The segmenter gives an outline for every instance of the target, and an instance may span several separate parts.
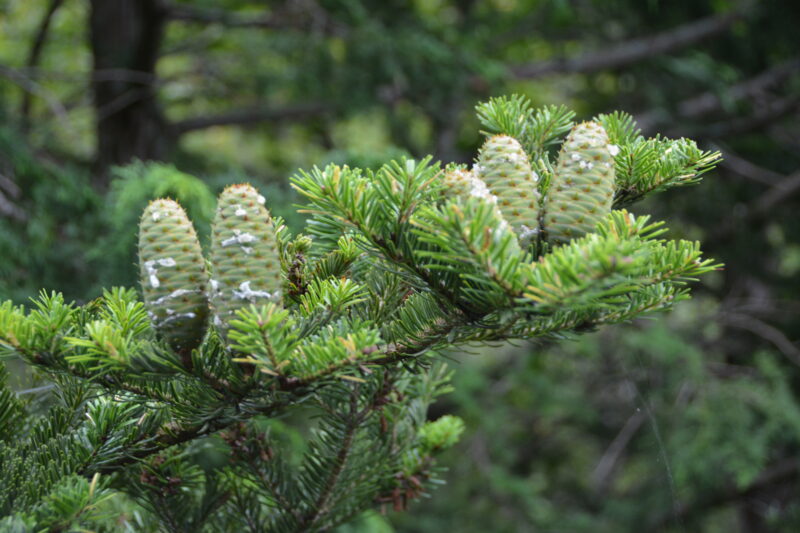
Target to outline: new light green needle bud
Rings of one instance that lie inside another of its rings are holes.
[[[236,311],[254,304],[264,304],[269,301],[280,302],[281,273],[278,244],[270,215],[264,205],[266,200],[249,184],[228,186],[220,195],[216,214],[212,228],[212,240],[210,258],[212,273],[208,288],[214,323],[225,336],[231,320],[235,318]]]
[[[505,135],[497,135],[487,139],[480,151],[477,162],[473,169],[477,177],[485,182],[490,192],[497,197],[497,203],[502,215],[520,237],[521,241],[529,241],[538,232],[539,196],[537,185],[538,176],[532,169],[527,155],[518,141],[512,137]]]
[[[609,144],[607,133],[602,126],[594,122],[584,122],[574,127],[561,148],[556,169],[551,182],[544,211],[543,224],[548,241],[557,244],[565,243],[592,231],[597,222],[611,211],[614,193],[615,177],[613,154],[617,147]]]
[[[420,443],[423,449],[429,453],[446,449],[454,445],[459,439],[465,428],[463,420],[457,416],[449,415],[445,415],[432,422],[427,422],[420,428],[419,435]]]
[[[208,305],[205,290],[207,279],[204,259],[195,230],[182,207],[176,201],[160,199],[150,203],[145,210],[140,222],[139,241],[139,258],[144,302],[155,329],[177,352],[189,352],[200,344],[205,333]]]

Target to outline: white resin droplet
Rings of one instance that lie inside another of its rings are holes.
[[[229,238],[222,241],[221,245],[224,247],[229,246],[235,244],[245,244],[256,241],[258,239],[251,234],[246,232],[240,232],[242,231],[234,228],[234,236]]]
[[[272,298],[273,294],[267,291],[252,290],[250,286],[250,281],[246,281],[241,283],[238,289],[233,289],[233,297],[253,302],[255,298]]]
[[[185,295],[194,293],[200,291],[196,290],[184,289],[178,289],[173,291],[169,294],[162,297],[152,302],[152,303],[157,305],[162,303],[168,300],[180,297]]]

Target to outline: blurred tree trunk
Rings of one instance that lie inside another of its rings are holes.
[[[97,148],[95,164],[97,184],[102,187],[107,183],[107,171],[110,166],[126,163],[132,159],[160,159],[167,153],[171,143],[168,127],[156,98],[155,68],[167,18],[159,0],[91,0],[90,41],[94,61],[93,86],[96,126]]]

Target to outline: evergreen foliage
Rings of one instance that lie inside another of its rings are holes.
[[[92,266],[92,255],[87,244],[95,242],[105,224],[102,215],[100,195],[91,188],[88,174],[71,165],[58,165],[50,161],[40,161],[32,148],[15,137],[10,129],[0,128],[0,175],[13,177],[18,186],[13,188],[15,196],[6,192],[18,208],[15,216],[0,216],[0,254],[4,259],[0,264],[0,294],[17,302],[25,301],[41,287],[33,287],[31,280],[36,280],[48,289],[61,288],[73,298],[85,297],[94,280],[87,278]]]
[[[103,523],[102,511],[114,494],[125,493],[166,530],[320,531],[348,521],[364,510],[378,505],[399,510],[432,489],[437,481],[436,455],[456,442],[465,425],[452,415],[427,422],[427,406],[449,390],[449,374],[437,355],[445,347],[470,343],[571,335],[668,308],[688,296],[686,283],[718,266],[702,256],[697,242],[665,240],[663,226],[620,209],[606,214],[589,230],[577,220],[572,231],[547,241],[538,216],[528,218],[537,239],[517,233],[502,207],[507,188],[496,187],[500,172],[483,182],[475,171],[468,194],[446,194],[443,165],[427,158],[394,160],[373,171],[332,164],[295,175],[293,185],[306,200],[307,235],[292,235],[280,221],[271,219],[258,192],[249,185],[230,186],[219,198],[208,257],[211,276],[204,294],[205,265],[192,226],[176,202],[160,200],[147,207],[139,230],[144,304],[131,289],[114,289],[82,307],[68,302],[60,294],[43,292],[29,311],[8,301],[0,306],[0,345],[4,359],[19,358],[51,378],[56,387],[46,412],[30,409],[9,392],[0,392],[5,432],[0,447],[0,508],[9,527],[66,528]],[[690,149],[689,141],[639,141],[623,114],[597,119],[620,148],[614,166],[640,164],[636,173],[621,173],[612,193],[628,202],[652,192],[696,181],[695,175],[711,167],[718,156]],[[506,136],[518,159],[532,164],[543,179],[519,181],[533,199],[560,182],[563,166],[553,167],[549,158],[571,125],[572,113],[560,107],[534,111],[522,97],[510,97],[479,106],[479,116],[489,132]],[[484,150],[479,166],[497,169],[508,163],[508,153]],[[677,159],[658,150],[668,142],[685,147]],[[301,451],[287,442],[294,434],[302,442]],[[223,458],[214,463],[204,445]],[[199,318],[214,313],[208,325]]]

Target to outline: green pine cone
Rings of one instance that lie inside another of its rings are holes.
[[[461,197],[465,197],[469,195],[474,186],[475,177],[472,171],[464,168],[448,168],[444,173],[442,179],[442,183],[443,187],[441,193],[444,199],[456,198]]]
[[[154,327],[158,332],[176,351],[187,352],[200,345],[205,332],[208,307],[205,290],[207,279],[205,263],[195,230],[182,207],[175,200],[159,199],[150,203],[145,210],[140,222],[139,241],[139,256],[141,279],[145,304]]]
[[[265,200],[253,187],[247,184],[229,186],[220,195],[216,214],[212,228],[212,240],[210,258],[212,276],[209,282],[209,294],[214,324],[226,336],[229,322],[234,319],[236,311],[251,304],[262,304],[269,301],[280,302],[281,272],[278,246],[270,215],[264,206]]]
[[[544,211],[543,224],[548,241],[557,244],[565,243],[592,231],[597,222],[610,212],[613,200],[615,180],[614,162],[607,134],[601,125],[594,122],[584,122],[574,127],[561,148],[555,173],[552,178]]]
[[[538,232],[539,196],[537,185],[538,176],[532,169],[527,155],[518,141],[512,137],[505,135],[497,135],[487,139],[480,151],[474,171],[478,178],[485,182],[490,192],[497,197],[498,206],[503,216],[523,240],[528,240]]]

